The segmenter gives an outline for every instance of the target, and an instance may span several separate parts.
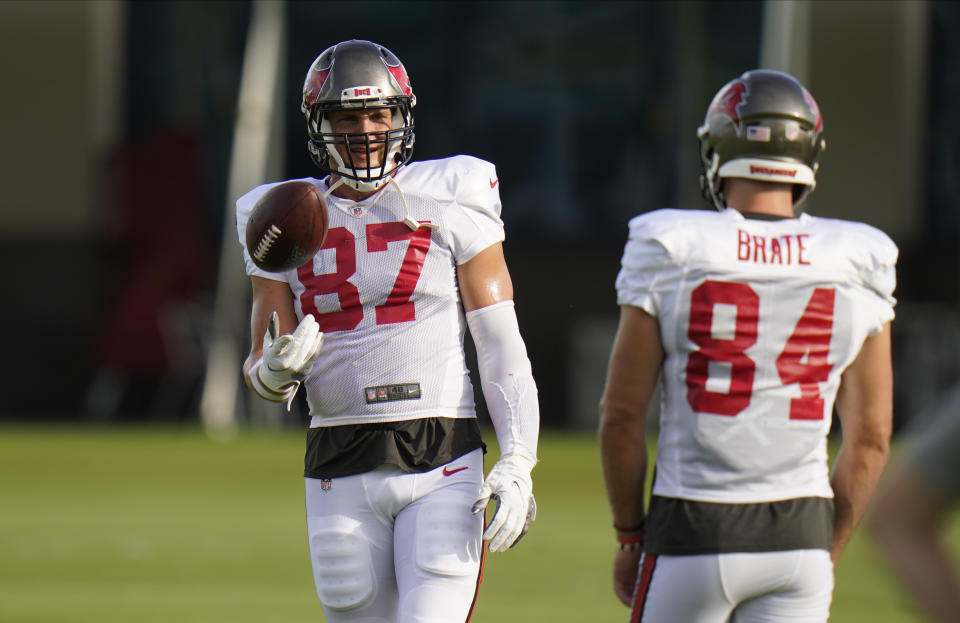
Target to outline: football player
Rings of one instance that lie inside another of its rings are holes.
[[[539,418],[537,390],[514,310],[513,288],[502,248],[504,238],[498,176],[493,164],[464,155],[413,163],[415,97],[405,67],[389,49],[370,41],[352,40],[333,45],[319,55],[307,72],[301,108],[307,120],[310,156],[326,176],[309,180],[328,197],[329,230],[321,250],[304,266],[278,275],[259,270],[243,250],[253,289],[252,347],[243,369],[252,389],[266,400],[289,401],[301,386],[305,392],[311,418],[306,444],[305,471],[307,531],[317,593],[329,622],[467,622],[475,603],[484,551],[506,551],[525,533],[536,512],[530,473],[537,461]],[[500,456],[484,479],[482,443],[462,341],[467,327],[476,346],[482,389],[500,447]],[[239,239],[243,244],[248,214],[270,183],[250,191],[236,202]],[[494,499],[497,508],[484,529],[485,508]]]
[[[902,457],[882,483],[870,516],[871,532],[890,562],[892,569],[924,610],[938,623],[956,622],[960,613],[960,577],[956,559],[952,557],[946,533],[960,506],[960,385],[955,385],[934,404],[930,418],[922,428],[908,427],[904,444],[906,448]]]
[[[793,77],[777,71],[753,70],[727,83],[714,97],[699,132],[703,193],[716,210],[658,210],[632,218],[616,284],[621,316],[601,405],[600,435],[603,471],[619,546],[614,563],[614,592],[631,610],[631,622],[703,623],[779,621],[826,622],[833,588],[833,565],[862,517],[887,458],[892,416],[892,381],[890,341],[897,248],[887,236],[869,225],[810,216],[798,208],[813,187],[824,140],[821,114],[811,94]],[[647,406],[659,381],[662,392],[656,461],[649,508],[645,508]],[[831,476],[826,443],[835,406],[842,425],[843,444]]]

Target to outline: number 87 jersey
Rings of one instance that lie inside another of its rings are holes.
[[[796,219],[771,220],[748,218],[732,208],[724,211],[659,210],[633,218],[616,285],[619,304],[640,307],[658,319],[665,356],[661,374],[662,392],[656,477],[653,494],[717,503],[753,503],[808,496],[832,497],[828,474],[827,439],[841,375],[858,354],[864,339],[879,332],[893,316],[897,248],[885,234],[868,225],[802,214]]]
[[[504,238],[498,178],[493,164],[466,155],[407,164],[394,177],[404,196],[392,183],[359,203],[332,194],[328,198],[329,230],[323,245],[313,259],[297,269],[275,274],[260,271],[243,249],[248,274],[288,282],[299,319],[312,313],[324,334],[324,344],[304,384],[313,427],[384,423],[436,417],[475,418],[474,395],[465,361],[463,343],[465,324],[457,280],[457,267]],[[259,187],[238,200],[238,235],[244,242],[247,213],[267,187]],[[327,191],[326,182],[313,180],[320,190]]]

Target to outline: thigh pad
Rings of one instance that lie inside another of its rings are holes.
[[[481,537],[483,522],[483,514],[474,515],[469,511],[472,500],[459,494],[460,500],[445,499],[426,502],[419,511],[415,526],[416,533],[415,537],[414,556],[417,567],[426,573],[443,576],[476,576],[481,556]]]
[[[348,610],[361,607],[371,602],[376,594],[376,583],[373,572],[370,550],[357,522],[352,527],[342,517],[340,521],[322,521],[310,522],[310,548],[317,593],[324,606],[332,610]]]

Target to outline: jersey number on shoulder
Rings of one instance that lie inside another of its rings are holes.
[[[316,317],[320,330],[326,332],[352,329],[359,325],[364,315],[357,286],[348,279],[356,273],[357,259],[356,241],[352,233],[344,227],[337,227],[329,230],[321,249],[335,249],[336,272],[318,275],[313,273],[313,263],[309,262],[298,269],[298,276],[305,289],[301,297],[301,304],[304,314],[311,313]],[[407,249],[392,289],[385,302],[375,307],[376,324],[386,324],[414,321],[415,317],[414,303],[410,299],[418,282],[431,241],[431,229],[423,228],[413,231],[402,221],[366,225],[367,253],[386,251],[390,242],[409,241]],[[314,299],[314,295],[337,294],[341,310],[319,314]]]
[[[758,340],[759,297],[748,284],[707,280],[692,292],[688,337],[700,348],[689,356],[686,370],[687,400],[695,412],[734,416],[750,405],[756,363],[745,354]],[[820,397],[818,384],[827,380],[831,367],[828,357],[833,325],[835,291],[831,288],[816,288],[776,361],[776,368],[783,385],[799,384],[801,397],[791,399],[789,418],[795,420],[819,420],[824,418],[824,400]],[[736,317],[732,338],[713,336],[714,318],[719,305],[732,307]],[[710,362],[727,364],[730,378],[729,389],[726,393],[707,390]]]

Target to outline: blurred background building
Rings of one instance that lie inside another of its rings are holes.
[[[313,59],[331,43],[354,37],[378,41],[404,60],[418,97],[416,160],[468,152],[498,165],[518,313],[539,385],[545,426],[592,427],[617,317],[613,284],[631,215],[663,207],[711,208],[699,197],[696,129],[712,96],[728,79],[757,66],[788,70],[808,85],[823,110],[827,147],[808,212],[868,222],[885,230],[900,246],[898,319],[894,325],[898,423],[918,411],[960,374],[960,256],[960,115],[960,5],[954,2],[780,1],[755,2],[487,1],[286,2],[202,1],[144,2],[0,2],[1,149],[0,260],[6,283],[3,298],[2,420],[52,419],[193,421],[200,418],[212,336],[230,336],[237,349],[227,393],[239,382],[239,363],[249,346],[246,290],[222,292],[223,277],[247,287],[240,260],[220,266],[222,242],[238,254],[229,207],[242,191],[264,181],[314,175],[299,107],[302,78]],[[270,145],[254,154],[239,149],[238,100],[246,70],[265,55],[249,45],[258,23],[277,71],[261,99],[272,107]],[[263,418],[262,409],[238,391],[226,417]],[[258,179],[240,189],[235,174],[240,164],[262,160]]]

